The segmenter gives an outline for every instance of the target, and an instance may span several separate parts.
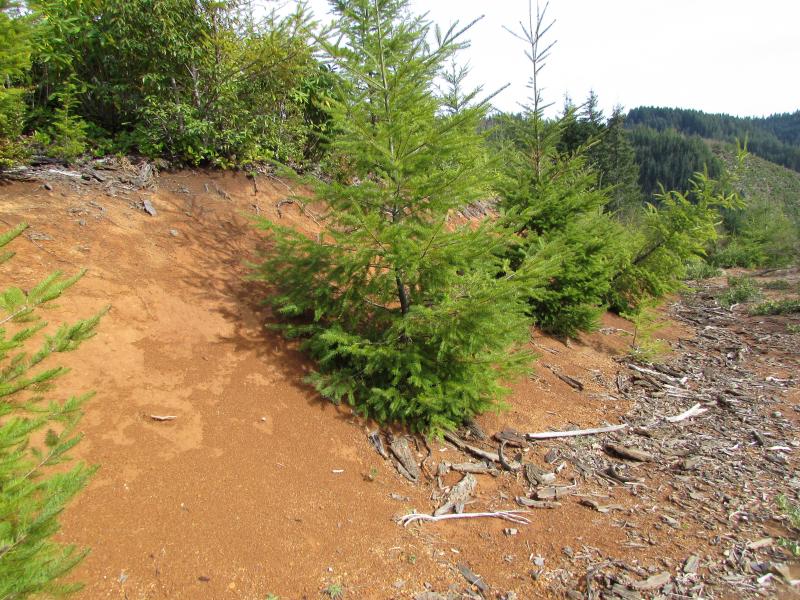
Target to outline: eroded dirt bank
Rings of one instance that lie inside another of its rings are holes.
[[[81,598],[284,598],[316,598],[331,584],[341,584],[347,598],[412,598],[423,592],[472,591],[458,564],[483,577],[487,597],[561,597],[571,592],[591,597],[679,592],[686,595],[788,594],[790,589],[753,570],[748,561],[778,563],[781,551],[772,543],[734,555],[740,580],[714,570],[735,547],[779,534],[782,524],[763,521],[773,494],[764,485],[794,486],[794,450],[769,452],[765,447],[797,443],[795,364],[782,352],[759,354],[757,337],[727,342],[749,346],[747,356],[727,358],[765,388],[763,411],[754,384],[741,384],[758,422],[742,421],[741,431],[724,430],[730,455],[747,449],[749,469],[775,454],[766,479],[748,487],[745,479],[724,484],[752,494],[753,503],[732,502],[727,523],[683,518],[704,504],[724,501],[708,490],[687,491],[685,479],[698,474],[676,472],[673,465],[692,456],[720,460],[720,448],[705,427],[717,405],[693,422],[664,429],[661,417],[678,414],[696,402],[719,403],[717,398],[701,396],[699,372],[665,374],[682,393],[674,396],[631,379],[632,372],[613,359],[627,346],[626,322],[608,315],[602,330],[570,345],[535,334],[532,342],[540,356],[536,376],[516,384],[508,412],[483,417],[477,425],[489,435],[504,429],[531,432],[629,421],[632,428],[654,418],[651,435],[606,437],[526,445],[523,460],[557,473],[557,485],[573,485],[557,509],[532,509],[530,525],[520,527],[496,520],[429,524],[402,529],[393,519],[412,510],[430,513],[443,493],[434,477],[412,486],[371,448],[366,435],[376,428],[321,400],[301,382],[310,365],[291,346],[262,327],[268,317],[258,303],[266,290],[242,279],[260,242],[248,219],[258,213],[314,232],[313,217],[282,201],[288,195],[287,183],[265,177],[252,181],[241,175],[188,171],[161,175],[153,185],[121,181],[101,171],[98,179],[65,176],[0,186],[0,219],[6,227],[25,219],[32,229],[14,244],[19,255],[12,264],[14,282],[26,288],[54,269],[90,271],[51,313],[53,322],[86,316],[110,303],[98,336],[62,362],[74,369],[58,386],[61,395],[92,389],[98,393],[87,405],[77,456],[102,467],[88,488],[64,515],[62,539],[93,548],[73,577],[87,583]],[[475,501],[466,510],[514,508],[516,496],[531,496],[531,486],[522,471],[479,476]],[[664,330],[678,352],[713,352],[690,341],[709,324],[687,321]],[[421,444],[417,457],[431,477],[440,463],[470,460],[449,444],[431,443],[431,457]],[[641,464],[610,457],[602,447],[609,442],[636,445],[656,458]],[[641,398],[655,391],[665,414],[643,415]],[[610,461],[636,480],[633,485],[603,474]],[[635,587],[666,571],[669,581],[649,590]],[[445,473],[441,486],[454,485],[462,475]],[[698,567],[686,571],[684,560],[697,555]],[[155,422],[150,415],[174,415],[175,420]],[[576,389],[558,374],[579,381],[584,389]],[[761,445],[747,427],[768,437]],[[735,323],[712,323],[729,331]],[[496,442],[475,440],[490,450]],[[156,214],[142,210],[147,199]],[[601,512],[590,504],[615,508]]]

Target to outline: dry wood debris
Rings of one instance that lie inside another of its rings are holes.
[[[671,533],[680,531],[688,539],[695,537],[702,552],[693,552],[688,544],[686,559],[650,564],[625,562],[590,547],[564,553],[562,564],[534,571],[554,593],[583,598],[714,597],[756,598],[774,596],[777,586],[794,582],[786,565],[787,553],[763,528],[776,518],[775,496],[782,493],[794,497],[800,496],[800,478],[796,474],[800,430],[775,407],[798,382],[800,357],[776,331],[760,331],[758,321],[742,326],[740,316],[717,307],[714,290],[701,290],[670,307],[673,318],[690,325],[697,333],[693,339],[680,341],[675,352],[665,361],[645,365],[623,357],[611,392],[626,399],[634,406],[621,424],[525,434],[506,429],[490,437],[472,428],[444,436],[454,450],[481,462],[447,458],[429,478],[435,487],[432,496],[442,518],[460,517],[450,513],[462,483],[477,504],[487,501],[480,496],[481,476],[506,477],[528,490],[513,499],[524,508],[559,510],[567,503],[581,504],[622,529],[627,539],[623,546],[634,549],[668,544]],[[451,489],[442,488],[442,477],[451,470],[469,474]],[[434,515],[409,515],[409,522],[439,519]],[[507,454],[510,446],[525,451],[512,458]]]

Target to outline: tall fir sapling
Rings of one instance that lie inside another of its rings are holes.
[[[426,18],[409,15],[405,0],[359,0],[331,3],[339,19],[322,44],[332,67],[341,77],[332,106],[332,127],[337,133],[331,148],[348,172],[332,182],[309,181],[315,196],[329,207],[320,220],[322,231],[313,239],[264,219],[260,223],[274,245],[253,274],[276,287],[268,301],[286,322],[281,326],[288,336],[303,338],[302,347],[317,361],[317,370],[308,379],[322,395],[336,402],[347,401],[360,412],[383,421],[400,421],[417,430],[436,433],[455,427],[476,414],[495,407],[506,389],[503,383],[526,369],[532,356],[523,348],[528,336],[522,290],[542,273],[526,266],[513,273],[503,257],[513,235],[500,220],[466,224],[456,218],[459,210],[490,196],[495,172],[478,129],[487,109],[487,102],[465,105],[450,94],[436,95],[433,86],[443,67],[464,44],[461,40],[468,27],[433,31]]]
[[[547,121],[543,115],[544,104],[540,86],[540,73],[553,44],[545,45],[541,39],[553,24],[546,21],[547,4],[542,11],[529,5],[529,23],[513,34],[528,45],[526,53],[533,67],[530,81],[531,99],[522,116],[511,123],[513,143],[506,148],[503,175],[497,187],[504,216],[517,232],[516,243],[509,256],[513,268],[520,264],[516,257],[518,253],[528,261],[547,266],[548,278],[529,288],[526,293],[531,317],[547,332],[565,336],[571,336],[595,328],[614,274],[621,267],[621,227],[602,209],[610,202],[607,192],[598,186],[596,173],[587,162],[585,152],[590,139],[575,149],[562,149],[564,136],[568,134],[574,117],[573,109],[558,121]]]

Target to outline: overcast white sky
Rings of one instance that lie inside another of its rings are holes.
[[[551,0],[547,13],[548,20],[556,20],[545,41],[557,41],[541,77],[545,99],[561,109],[566,92],[579,104],[594,89],[606,114],[618,103],[627,109],[642,105],[679,107],[744,116],[758,116],[800,110],[800,0],[580,0]],[[472,46],[462,54],[461,61],[471,64],[473,85],[482,84],[487,92],[511,83],[493,102],[500,110],[516,110],[529,93],[525,86],[531,69],[524,56],[524,45],[502,29],[504,25],[516,29],[520,20],[527,22],[528,0],[411,0],[412,9],[418,13],[429,11],[429,18],[445,27],[455,20],[465,23],[485,13],[485,18],[468,33]],[[313,0],[309,3],[316,15],[323,16],[328,8],[327,0]]]

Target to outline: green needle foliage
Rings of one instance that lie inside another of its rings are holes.
[[[472,202],[489,196],[494,174],[478,127],[487,105],[467,107],[433,94],[433,83],[444,65],[463,44],[459,41],[466,28],[432,32],[425,18],[409,16],[405,0],[356,0],[332,2],[339,19],[327,40],[321,42],[341,82],[332,105],[332,128],[338,132],[331,149],[345,173],[331,183],[311,181],[316,197],[328,203],[317,240],[264,220],[260,224],[274,244],[253,276],[275,285],[276,293],[269,300],[279,315],[292,321],[282,327],[289,336],[303,337],[303,347],[317,360],[318,370],[308,379],[322,395],[336,402],[347,401],[362,413],[382,421],[400,421],[417,430],[436,433],[458,426],[468,417],[497,406],[497,399],[506,391],[502,382],[524,370],[532,357],[522,347],[528,336],[521,289],[541,274],[523,267],[514,274],[499,257],[505,253],[512,235],[500,222],[488,219],[478,224],[460,224],[453,217]],[[435,32],[435,45],[427,43]]]
[[[741,202],[735,193],[727,193],[720,181],[710,178],[707,172],[699,172],[690,180],[690,192],[664,191],[658,196],[658,207],[651,204],[646,205],[642,226],[630,234],[630,258],[614,279],[609,298],[611,307],[620,312],[631,312],[650,299],[658,299],[681,288],[686,272],[686,265],[699,257],[704,256],[709,245],[718,235],[717,226],[721,219],[719,211],[737,206]]]
[[[544,331],[571,337],[579,332],[593,330],[603,307],[614,275],[621,267],[625,255],[622,228],[603,208],[609,201],[607,193],[596,185],[595,173],[587,167],[581,154],[563,155],[546,137],[540,138],[538,155],[534,139],[525,135],[536,130],[529,122],[540,117],[529,114],[517,139],[517,146],[506,161],[506,178],[499,187],[503,207],[509,220],[515,224],[519,235],[514,253],[530,256],[547,270],[549,278],[541,284],[527,289],[530,315]],[[558,124],[548,124],[549,128],[558,130]]]
[[[536,10],[536,21],[530,4],[530,25],[514,35],[531,46],[526,53],[532,65],[531,101],[524,114],[507,124],[512,142],[505,150],[504,175],[498,188],[504,213],[517,232],[515,247],[509,257],[514,268],[521,264],[520,256],[539,265],[548,275],[547,279],[527,288],[530,315],[544,331],[570,337],[595,328],[614,274],[620,269],[623,255],[622,228],[604,208],[612,202],[609,192],[597,184],[597,171],[587,164],[587,150],[598,141],[593,132],[600,129],[599,119],[592,108],[585,144],[578,142],[573,150],[569,141],[577,132],[574,110],[569,109],[564,117],[554,122],[547,122],[542,115],[541,93],[536,80],[552,45],[543,46],[542,37],[551,27],[545,23],[546,10]]]
[[[29,22],[21,16],[19,3],[9,0],[0,0],[0,169],[10,166],[24,156],[24,149],[19,139],[22,132],[25,108],[24,101],[24,89],[17,83],[30,64]]]
[[[28,292],[16,287],[8,287],[0,291],[0,600],[22,599],[41,594],[61,596],[80,588],[75,584],[61,584],[56,580],[74,567],[87,553],[73,546],[54,543],[51,538],[59,529],[58,517],[65,506],[86,483],[95,469],[82,463],[67,469],[59,465],[70,459],[67,453],[81,440],[74,430],[81,415],[81,406],[92,394],[87,394],[62,401],[46,398],[54,381],[68,371],[64,368],[47,364],[53,354],[74,350],[84,341],[92,337],[103,313],[89,319],[63,325],[51,336],[42,332],[47,324],[39,319],[37,311],[59,297],[84,274],[65,278],[58,272],[49,276]],[[27,226],[23,224],[0,236],[0,249],[22,233]],[[0,262],[7,262],[14,254],[9,252],[2,255]]]

